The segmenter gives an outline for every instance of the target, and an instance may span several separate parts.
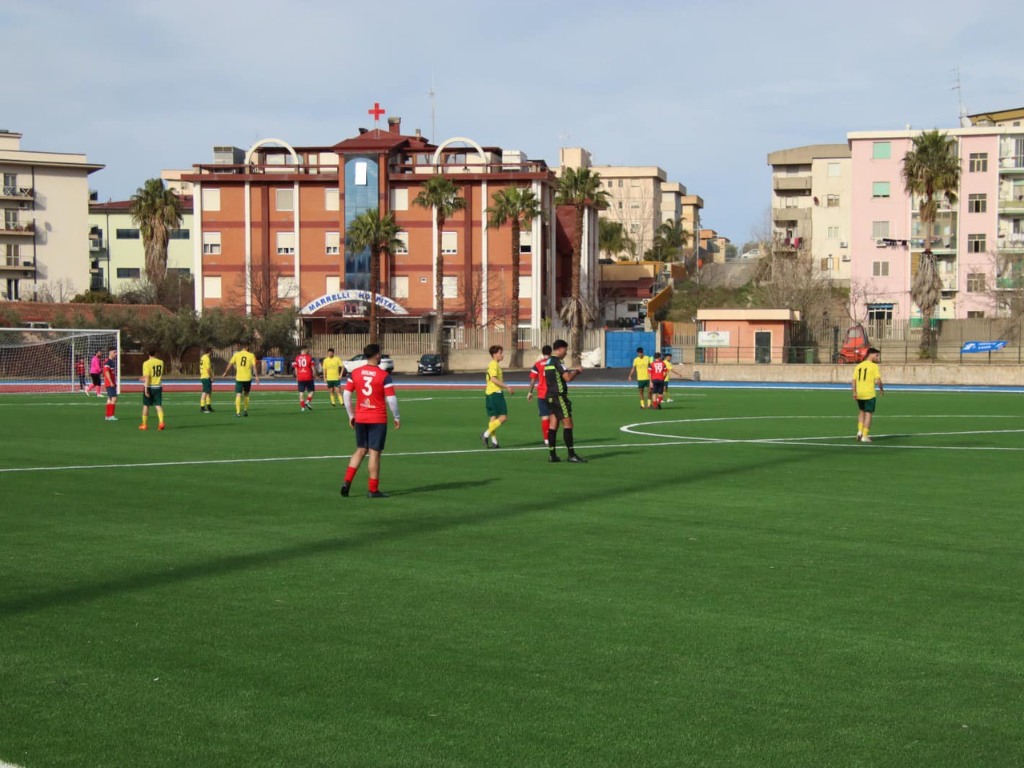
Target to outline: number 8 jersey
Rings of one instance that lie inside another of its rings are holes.
[[[353,393],[356,400],[354,418],[357,423],[370,424],[387,423],[387,411],[386,398],[396,396],[391,375],[375,365],[365,365],[353,371],[345,386],[345,390]]]

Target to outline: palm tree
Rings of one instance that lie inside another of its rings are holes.
[[[598,223],[599,227],[598,241],[599,245],[599,250],[611,258],[615,258],[624,252],[628,252],[635,247],[635,243],[626,233],[622,223],[601,218]]]
[[[445,223],[454,213],[466,207],[466,199],[458,196],[462,187],[441,175],[436,175],[427,180],[422,189],[413,201],[419,207],[434,209],[437,234],[436,245],[436,273],[435,298],[437,317],[435,343],[435,354],[443,354],[443,290],[444,264],[442,250],[442,236]]]
[[[591,312],[589,306],[585,306],[580,292],[580,280],[584,211],[588,205],[601,209],[608,207],[607,193],[600,189],[600,175],[587,168],[574,169],[567,167],[559,179],[555,199],[557,205],[572,205],[575,210],[575,229],[573,241],[571,294],[569,302],[563,308],[563,317],[567,317],[570,327],[570,345],[572,352],[572,365],[579,366],[581,351],[580,346],[582,325],[590,320]]]
[[[381,252],[391,253],[396,247],[401,247],[402,243],[397,236],[401,229],[396,223],[394,213],[388,213],[382,218],[379,214],[379,209],[375,208],[365,212],[354,219],[346,232],[346,239],[354,250],[368,249],[371,255],[370,270],[370,290],[371,294],[370,313],[370,343],[377,343],[378,331],[376,303],[379,287]]]
[[[674,261],[681,253],[683,247],[689,242],[690,233],[684,230],[682,221],[668,219],[660,225],[653,240],[653,244],[647,255],[654,261],[665,262]]]
[[[177,194],[165,188],[161,179],[152,177],[131,198],[130,212],[133,223],[139,226],[144,246],[146,276],[151,283],[157,284],[162,281],[166,272],[168,243],[171,229],[178,229],[182,222],[180,199]]]
[[[518,331],[520,308],[520,244],[522,228],[530,229],[532,221],[543,214],[540,201],[530,189],[515,187],[508,190],[500,190],[493,197],[493,205],[484,210],[489,216],[487,228],[498,228],[506,224],[511,224],[512,295],[511,322],[513,335],[509,345],[512,350],[511,366],[518,367],[520,363],[519,356]],[[535,246],[533,253],[539,253],[539,248]]]
[[[919,215],[924,241],[924,249],[911,285],[911,297],[921,310],[922,320],[921,350],[931,350],[931,318],[941,298],[941,282],[931,248],[933,225],[937,214],[940,197],[952,204],[956,202],[960,176],[960,166],[955,139],[936,130],[922,133],[913,139],[913,147],[904,157],[902,173],[905,188],[908,193],[920,199]]]

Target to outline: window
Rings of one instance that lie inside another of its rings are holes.
[[[203,293],[205,298],[212,299],[222,299],[222,280],[221,276],[204,276],[203,283]]]
[[[276,239],[278,255],[287,255],[295,253],[295,237],[294,232],[278,232]]]
[[[290,188],[286,189],[276,189],[276,210],[280,212],[289,212],[294,210],[294,190]]]
[[[454,299],[458,297],[458,280],[457,276],[445,276],[443,279],[443,299]]]
[[[968,273],[967,278],[967,292],[972,293],[982,293],[986,291],[986,273]]]
[[[985,315],[985,311],[969,310],[967,313],[967,319],[984,319]]]
[[[633,179],[630,183],[630,187],[633,188],[637,188],[641,185],[640,184],[639,180]]]
[[[12,301],[16,301],[20,299],[19,280],[8,278],[7,281],[7,288],[6,297]]]
[[[327,276],[325,282],[325,291],[327,294],[339,292],[341,288],[340,277],[338,276]]]
[[[836,162],[831,162],[827,164],[827,176],[832,177],[841,177],[841,167],[840,163]]]
[[[294,299],[298,294],[298,287],[295,278],[291,276],[278,276],[277,281],[277,294],[280,299]]]
[[[396,239],[401,245],[396,244],[393,251],[393,254],[398,255],[404,255],[409,253],[409,232],[400,232],[396,234]]]
[[[340,211],[340,199],[339,188],[326,188],[324,205],[326,211]]]
[[[824,257],[820,259],[820,271],[831,271],[834,266],[834,262],[833,257]]]
[[[873,261],[872,273],[874,277],[889,277],[889,261]]]
[[[987,194],[970,194],[968,197],[968,212],[973,213],[983,213],[987,212]]]
[[[116,277],[119,279],[141,279],[141,268],[116,268]]]
[[[873,182],[873,198],[890,198],[890,182]]]
[[[221,189],[201,189],[202,205],[203,212],[212,211],[221,211]]]
[[[623,186],[623,181],[622,179],[618,179],[618,188],[622,188]]]
[[[167,270],[168,274],[175,274],[182,278],[186,278],[191,277],[191,268],[168,268]]]
[[[221,232],[205,232],[203,235],[203,253],[206,255],[216,255],[221,253]]]
[[[394,299],[407,299],[409,295],[409,276],[396,276],[391,278],[391,287],[390,296]]]
[[[890,221],[872,221],[872,235],[873,239],[886,238],[890,236]]]
[[[17,187],[17,174],[13,173],[3,173],[3,186],[5,194],[13,194]]]
[[[391,211],[407,211],[409,208],[409,189],[393,189],[391,192]]]
[[[442,234],[441,253],[447,255],[458,254],[458,237],[456,232],[443,232]]]
[[[623,203],[622,201],[618,201],[618,208],[621,210],[623,207]]]
[[[325,232],[325,254],[330,255],[338,255],[340,252],[340,232]]]
[[[799,201],[796,196],[786,196],[782,198],[783,204],[783,208],[799,208]]]
[[[873,148],[872,159],[891,159],[891,142],[885,141],[878,141],[873,143]]]
[[[520,230],[520,254],[532,254],[532,249],[533,234],[532,230]]]
[[[836,194],[829,194],[826,198],[826,207],[831,208],[839,207],[840,203],[840,196]]]
[[[969,172],[987,172],[988,162],[988,153],[971,153],[969,156]]]
[[[169,232],[169,240],[188,240],[190,237],[190,231],[187,229],[170,229]]]
[[[355,163],[354,174],[354,184],[358,186],[367,186],[368,164],[366,161],[358,161]]]
[[[968,234],[968,253],[984,253],[986,250],[986,234]]]
[[[639,201],[631,201],[630,206],[631,209],[638,209],[642,206],[641,205]]]
[[[631,223],[629,229],[630,233],[635,233],[639,232],[641,226],[637,223]]]
[[[115,235],[116,239],[140,239],[140,229],[116,229]]]
[[[838,240],[841,236],[840,231],[840,227],[836,226],[829,226],[827,232],[827,239],[832,240]]]
[[[521,299],[528,299],[532,298],[532,276],[520,276],[519,281],[519,293]]]

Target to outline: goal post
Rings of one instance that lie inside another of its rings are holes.
[[[86,386],[90,384],[90,369],[93,356],[99,351],[101,361],[106,360],[110,350],[116,350],[116,368],[118,393],[121,387],[120,329],[66,329],[0,328],[0,394],[76,393],[81,387],[80,375],[84,375]]]

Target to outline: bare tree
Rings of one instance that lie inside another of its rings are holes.
[[[41,283],[37,288],[36,295],[37,301],[47,303],[66,303],[72,299],[77,293],[73,281],[69,278],[59,278]]]
[[[235,285],[226,292],[226,305],[239,311],[245,311],[247,307],[246,291],[248,287],[251,308],[249,314],[259,317],[268,317],[294,307],[294,295],[279,296],[280,277],[292,277],[283,273],[279,266],[268,260],[259,264],[254,258],[246,275],[246,279],[243,285]]]

